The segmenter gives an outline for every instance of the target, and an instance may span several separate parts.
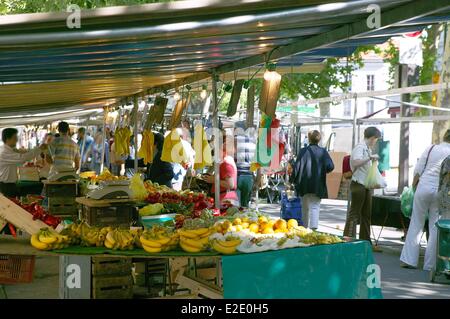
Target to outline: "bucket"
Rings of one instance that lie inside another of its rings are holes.
[[[140,216],[141,224],[145,227],[143,228],[148,229],[155,225],[161,225],[169,221],[173,221],[175,217],[176,214],[165,214],[161,215],[147,216]]]

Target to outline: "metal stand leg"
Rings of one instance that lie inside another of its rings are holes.
[[[8,299],[8,298],[5,287],[4,285],[0,285],[0,287],[4,296],[4,299]]]

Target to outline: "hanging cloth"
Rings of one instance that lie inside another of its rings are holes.
[[[211,148],[208,142],[207,136],[203,126],[200,124],[195,127],[194,132],[194,137],[193,144],[196,156],[195,157],[194,169],[200,169],[212,165],[212,161]]]
[[[142,139],[141,146],[138,152],[138,156],[139,158],[143,158],[144,164],[148,164],[153,162],[154,152],[154,136],[153,131],[145,129],[143,133]]]

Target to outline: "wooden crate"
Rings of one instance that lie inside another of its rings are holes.
[[[92,207],[82,206],[82,218],[91,226],[102,226],[125,227],[129,227],[133,220],[133,217],[136,211],[136,207],[129,205],[115,205],[117,206],[103,207]]]
[[[119,275],[126,275],[131,274],[132,268],[132,263],[130,258],[98,257],[92,257],[92,276]]]
[[[44,190],[46,197],[76,197],[78,193],[78,183],[76,182],[51,182],[47,181],[45,182],[44,183]]]
[[[65,219],[70,219],[74,220],[78,219],[78,213],[79,209],[78,204],[75,200],[75,197],[48,197],[48,211],[53,215]]]
[[[22,208],[4,196],[0,194],[0,218],[1,218],[11,223],[31,235],[37,233],[41,228],[48,227],[46,224],[39,220],[33,220],[33,216]]]
[[[132,265],[131,258],[99,257],[92,257],[91,262],[92,267],[91,271],[92,277],[91,281],[92,293],[92,298],[97,299],[128,299],[133,297],[133,288]]]
[[[92,277],[92,299],[131,299],[133,296],[133,279],[131,274],[127,275],[120,275],[100,276],[96,276]]]

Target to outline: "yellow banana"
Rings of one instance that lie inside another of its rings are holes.
[[[30,241],[32,246],[36,248],[36,249],[43,250],[47,250],[49,247],[49,245],[40,241],[39,242],[38,234],[33,234]]]
[[[187,252],[194,253],[202,252],[201,251],[201,249],[196,247],[191,246],[187,244],[182,241],[180,241],[180,245],[183,250]]]
[[[47,231],[44,231],[40,233],[39,237],[39,241],[47,244],[51,244],[57,242],[57,237],[52,234],[51,233]]]
[[[198,228],[200,229],[189,230],[189,232],[191,232],[199,236],[201,236],[207,233],[208,231],[209,233],[209,228]]]
[[[113,245],[115,245],[116,241],[113,235],[113,231],[111,231],[107,233],[106,237],[106,241],[108,241]]]
[[[144,245],[143,244],[143,248],[146,252],[153,253],[157,253],[161,252],[162,249],[160,248],[151,247]]]
[[[232,254],[236,252],[236,247],[225,247],[221,245],[218,241],[213,241],[212,246],[213,249],[220,253],[225,254]]]
[[[161,237],[155,240],[162,245],[165,245],[169,243],[171,239],[170,237]]]
[[[200,236],[196,235],[198,234],[192,232],[191,230],[187,230],[179,229],[178,231],[180,235],[185,237],[188,238],[195,239]]]
[[[204,246],[206,246],[209,242],[209,237],[201,237],[198,241]]]
[[[107,239],[106,239],[104,243],[105,247],[109,249],[113,249],[114,248],[114,244]]]
[[[239,245],[240,245],[241,241],[240,239],[234,239],[236,240],[220,241],[219,239],[218,243],[222,246],[227,247],[235,247]]]
[[[140,240],[143,246],[145,246],[155,248],[160,248],[162,247],[161,243],[158,242],[153,240],[150,240],[146,239],[143,235],[142,237],[141,235]]]
[[[193,247],[200,249],[203,249],[205,245],[198,240],[196,240],[188,238],[181,237],[181,242]]]

